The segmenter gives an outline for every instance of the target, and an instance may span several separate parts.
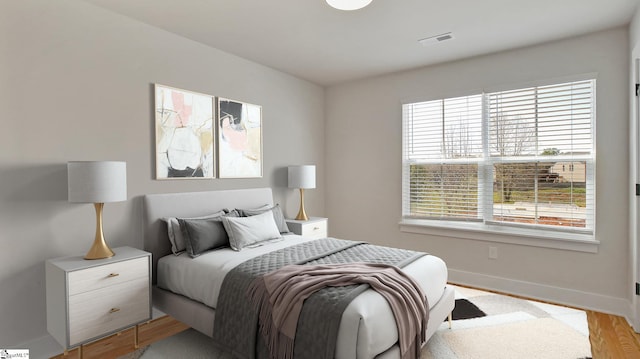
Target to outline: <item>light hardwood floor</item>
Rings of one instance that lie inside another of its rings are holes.
[[[625,319],[621,317],[592,311],[586,311],[589,328],[592,356],[595,359],[613,359],[640,358],[640,335],[633,330]]]
[[[592,311],[586,311],[589,326],[590,338],[593,359],[635,359],[640,358],[640,334],[634,332],[625,319],[621,317]],[[128,329],[118,334],[84,346],[82,356],[77,348],[66,355],[62,354],[51,359],[89,358],[116,358],[135,350],[134,339],[134,329]],[[143,347],[186,329],[187,326],[168,316],[143,324],[138,327],[138,347]]]
[[[114,359],[133,352],[140,348],[146,346],[187,329],[189,327],[169,316],[162,316],[162,317],[146,322],[96,341],[53,357],[50,359]]]

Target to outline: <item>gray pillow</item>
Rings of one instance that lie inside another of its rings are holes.
[[[175,255],[179,255],[186,250],[186,246],[184,238],[177,218],[173,217],[163,218],[167,223],[168,238],[172,246],[172,251]],[[219,217],[227,212],[219,211],[208,215],[198,217],[182,218],[185,219],[204,219],[208,218]]]
[[[281,238],[280,233],[272,215],[269,211],[264,213],[248,217],[231,217],[227,216],[221,217],[223,225],[228,235],[230,247],[234,250],[239,251],[246,247],[252,246],[270,240]]]
[[[271,211],[273,214],[274,220],[278,228],[280,233],[289,233],[290,231],[287,225],[286,221],[279,204],[272,206],[268,204],[254,209],[236,209],[240,215],[240,216],[245,217],[253,216],[259,214],[261,214],[267,211]]]
[[[229,238],[222,223],[222,219],[228,217],[238,217],[237,212],[233,211],[231,213],[204,219],[189,219],[177,218],[185,241],[187,252],[193,259],[206,251],[218,248],[229,246]]]

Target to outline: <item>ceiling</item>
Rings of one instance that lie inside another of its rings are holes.
[[[637,0],[375,0],[366,8],[354,11],[340,11],[330,7],[322,0],[83,0],[101,7],[238,56],[325,86],[362,78],[393,72],[540,43],[628,24],[635,11]],[[454,39],[426,46],[419,44],[418,40],[452,31]]]

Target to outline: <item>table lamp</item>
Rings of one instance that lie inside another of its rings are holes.
[[[125,201],[127,199],[126,172],[126,162],[114,161],[73,161],[67,163],[68,175],[68,201],[80,203],[94,203],[96,214],[96,229],[95,238],[92,246],[85,256],[84,259],[100,259],[112,257],[114,253],[105,242],[103,231],[102,218],[102,214],[104,203],[109,202]]]
[[[304,165],[300,166],[288,166],[288,188],[300,188],[300,208],[295,220],[308,220],[304,206],[304,189],[316,188],[316,169],[315,165]]]

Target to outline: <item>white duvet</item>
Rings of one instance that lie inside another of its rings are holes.
[[[196,258],[191,258],[185,253],[178,256],[172,254],[159,259],[157,271],[158,286],[205,304],[215,309],[224,276],[236,266],[249,259],[272,251],[308,241],[315,240],[295,235],[286,235],[284,240],[266,244],[255,248],[246,248],[239,252],[226,248],[208,252]],[[373,290],[367,290],[353,300],[345,310],[340,326],[336,352],[336,358],[371,358],[397,343],[397,332],[392,312],[385,299]],[[442,296],[447,281],[447,269],[445,263],[438,257],[428,255],[422,257],[403,268],[403,271],[413,277],[421,286],[426,296],[430,308],[434,306]],[[354,348],[353,343],[357,343]]]

